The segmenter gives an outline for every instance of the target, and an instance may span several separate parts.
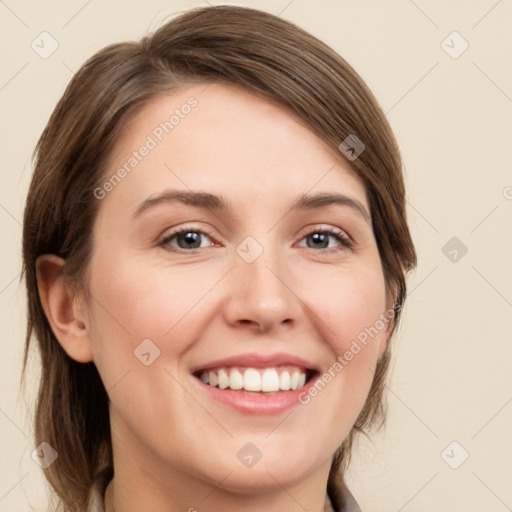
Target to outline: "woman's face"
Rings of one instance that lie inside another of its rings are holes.
[[[390,330],[384,279],[364,187],[340,156],[288,112],[237,88],[218,84],[186,86],[145,106],[126,126],[109,162],[104,184],[114,174],[118,177],[94,193],[101,206],[94,227],[94,248],[87,282],[92,298],[87,307],[87,320],[93,357],[110,398],[114,460],[165,485],[171,475],[239,491],[290,486],[314,475],[327,476],[333,453],[348,434],[364,404],[371,385],[377,360],[385,349]],[[336,202],[321,197],[338,195]]]

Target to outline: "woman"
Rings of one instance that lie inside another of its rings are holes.
[[[75,74],[38,142],[35,167],[24,216],[23,253],[29,312],[25,362],[32,331],[40,346],[42,373],[36,415],[36,440],[45,473],[64,510],[146,511],[360,510],[343,480],[355,436],[384,423],[383,387],[390,358],[390,343],[406,294],[405,275],[417,262],[406,220],[401,160],[393,134],[377,102],[360,77],[338,54],[304,30],[271,14],[248,8],[220,6],[188,10],[139,42],[114,44],[98,52]]]

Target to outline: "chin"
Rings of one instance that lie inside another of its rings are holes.
[[[320,457],[320,451],[302,437],[302,441],[293,438],[282,443],[283,435],[271,442],[263,436],[252,436],[252,442],[250,437],[236,438],[234,449],[224,447],[220,456],[217,460],[214,454],[209,460],[208,468],[203,468],[203,475],[206,469],[206,478],[215,485],[222,481],[222,488],[231,492],[246,494],[257,492],[267,492],[284,487],[289,487],[301,482],[314,472],[323,464],[330,465],[331,459],[330,454]]]
[[[311,466],[301,468],[284,463],[279,466],[266,466],[260,461],[257,465],[250,469],[241,467],[231,468],[231,473],[227,476],[229,471],[221,475],[217,470],[213,476],[213,483],[217,486],[219,481],[222,481],[222,488],[229,492],[241,494],[249,494],[271,492],[279,489],[292,487],[305,479],[313,472],[315,468]]]

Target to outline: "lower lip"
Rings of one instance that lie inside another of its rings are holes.
[[[229,406],[245,414],[260,415],[267,415],[278,414],[298,405],[302,405],[299,400],[299,396],[303,396],[308,393],[310,387],[314,386],[318,376],[315,376],[301,388],[297,390],[281,391],[274,394],[261,393],[261,394],[246,393],[242,391],[237,391],[229,389],[222,389],[205,384],[199,379],[193,376],[193,380],[197,383],[201,390],[205,392],[213,399],[221,403]]]

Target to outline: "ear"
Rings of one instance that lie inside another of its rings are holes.
[[[79,306],[65,283],[63,272],[65,260],[55,255],[47,254],[38,257],[36,263],[36,270],[39,294],[44,311],[54,334],[64,350],[72,359],[83,363],[92,361],[93,357],[88,329],[86,325],[88,321],[82,301]]]

